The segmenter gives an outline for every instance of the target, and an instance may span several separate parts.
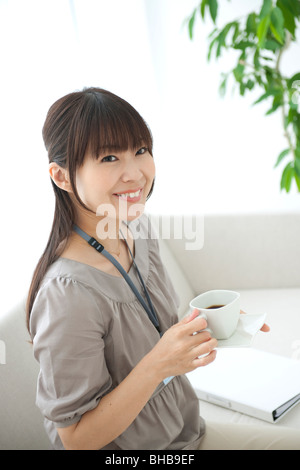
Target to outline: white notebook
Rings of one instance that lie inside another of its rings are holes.
[[[186,374],[195,390],[199,399],[227,408],[270,422],[275,423],[300,402],[300,362],[289,358],[250,348],[234,349],[218,349],[216,360],[208,366],[199,368]]]

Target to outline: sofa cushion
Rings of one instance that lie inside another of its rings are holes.
[[[49,449],[50,443],[44,429],[42,416],[35,404],[36,389],[39,367],[33,356],[32,346],[30,342],[30,338],[25,325],[25,314],[23,301],[9,312],[0,318],[0,339],[5,348],[5,363],[0,363],[0,395],[1,399],[0,414],[0,450],[45,450]]]

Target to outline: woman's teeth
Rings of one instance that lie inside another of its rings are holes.
[[[138,190],[138,191],[130,193],[127,193],[117,194],[117,196],[123,198],[123,199],[132,198],[138,197],[140,194],[140,190]]]

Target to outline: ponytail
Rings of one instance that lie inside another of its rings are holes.
[[[67,241],[71,233],[74,219],[73,208],[68,193],[61,190],[52,182],[56,196],[54,217],[52,226],[46,247],[35,269],[30,286],[26,304],[26,323],[29,333],[30,331],[30,314],[35,299],[43,279],[50,265],[56,261],[59,257],[64,248]]]

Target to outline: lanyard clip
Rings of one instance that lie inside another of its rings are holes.
[[[99,252],[101,253],[103,251],[104,247],[104,246],[97,241],[97,240],[92,237],[88,240],[88,243]]]

